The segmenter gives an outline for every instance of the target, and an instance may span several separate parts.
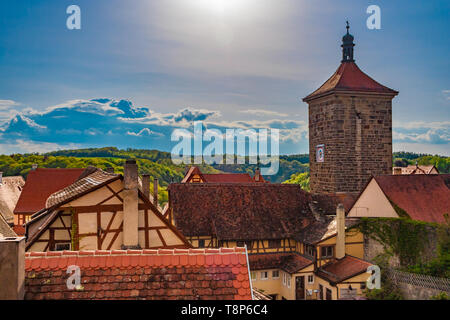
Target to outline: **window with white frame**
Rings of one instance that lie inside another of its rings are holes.
[[[287,274],[287,287],[290,288],[291,286],[291,279],[290,275]]]
[[[268,273],[267,271],[263,271],[262,273],[261,271],[261,280],[267,280],[268,278]]]
[[[278,279],[279,277],[279,270],[273,270],[272,273],[272,279]]]
[[[282,282],[284,286],[286,286],[287,280],[286,273],[283,272],[282,275]]]
[[[308,275],[308,284],[313,284],[314,282],[314,275]]]

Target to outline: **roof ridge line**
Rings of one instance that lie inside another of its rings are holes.
[[[37,252],[25,252],[25,258],[45,258],[78,256],[76,257],[91,256],[142,256],[146,256],[151,255],[155,256],[174,255],[196,255],[200,254],[205,255],[222,254],[220,255],[233,254],[245,254],[245,249],[240,247],[232,248],[225,248],[204,249],[163,249],[139,249],[117,250],[91,250],[69,251],[59,251]]]

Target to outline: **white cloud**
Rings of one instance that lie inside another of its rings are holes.
[[[14,143],[6,143],[0,144],[0,154],[25,153],[41,153],[65,149],[73,149],[78,148],[81,146],[73,143],[67,144],[62,144],[43,142],[36,142],[28,140],[23,140],[19,139],[14,141]]]
[[[164,134],[156,132],[153,131],[148,128],[144,128],[137,132],[133,132],[127,131],[127,135],[135,136],[139,137],[144,136],[157,136],[161,137],[165,135]]]
[[[271,116],[286,117],[290,116],[288,114],[272,111],[261,109],[250,109],[246,110],[243,110],[239,112],[242,113],[260,116]]]
[[[12,100],[0,100],[0,110],[3,110],[20,105],[19,103]]]

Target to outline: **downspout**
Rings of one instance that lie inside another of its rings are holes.
[[[247,264],[248,270],[248,274],[250,286],[251,296],[252,300],[256,300],[254,298],[252,284],[251,274],[250,272],[249,261],[247,248],[247,244],[245,244],[245,252]]]

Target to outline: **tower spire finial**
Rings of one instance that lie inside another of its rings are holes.
[[[355,44],[353,42],[354,38],[349,32],[349,22],[347,19],[346,24],[346,26],[347,32],[342,39],[343,43],[341,47],[343,48],[343,57],[342,62],[354,62],[353,53]]]

